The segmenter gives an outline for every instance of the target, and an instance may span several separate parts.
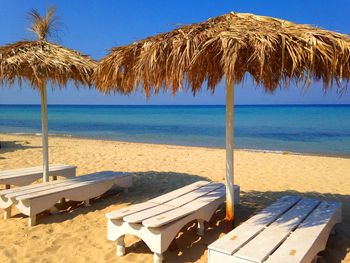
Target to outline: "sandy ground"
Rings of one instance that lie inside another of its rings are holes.
[[[4,222],[2,210],[0,214],[0,262],[153,262],[152,254],[145,244],[133,237],[126,237],[127,255],[121,258],[115,256],[115,244],[106,239],[106,224],[105,213],[135,203],[141,202],[203,178],[224,182],[225,166],[225,152],[221,149],[144,144],[56,137],[50,137],[50,163],[74,164],[78,166],[78,175],[107,170],[134,172],[134,187],[127,193],[112,191],[103,196],[92,201],[92,206],[88,208],[77,202],[69,202],[64,205],[58,205],[59,214],[52,215],[47,212],[38,216],[38,225],[31,228],[26,227],[27,221],[24,215],[14,212],[14,217]],[[341,201],[343,205],[343,223],[337,226],[337,233],[329,239],[326,250],[322,253],[318,262],[350,262],[350,159],[342,158],[240,151],[235,151],[235,182],[241,186],[241,203],[236,209],[237,224],[244,221],[257,211],[285,194],[296,194],[324,199]],[[202,238],[196,236],[194,223],[187,225],[179,234],[175,242],[164,255],[165,262],[207,262],[207,246],[224,233],[223,211],[219,211],[207,225],[206,235]],[[34,136],[0,135],[2,146],[0,153],[0,170],[32,166],[41,164],[41,138]]]

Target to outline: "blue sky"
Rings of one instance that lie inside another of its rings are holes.
[[[32,34],[26,30],[29,26],[27,12],[32,9],[37,9],[42,15],[48,7],[54,4],[57,8],[57,14],[62,25],[59,35],[59,39],[54,39],[55,42],[70,48],[76,49],[97,59],[103,57],[111,47],[130,43],[148,36],[174,29],[177,25],[193,23],[233,11],[238,12],[245,12],[282,18],[299,23],[305,23],[347,34],[350,34],[350,21],[348,12],[350,8],[350,0],[337,0],[333,1],[321,0],[274,1],[248,0],[243,1],[225,0],[179,0],[175,1],[147,0],[119,0],[101,1],[87,0],[61,1],[27,0],[0,0],[0,45],[20,40],[33,38]],[[224,85],[218,86],[214,95],[205,90],[193,97],[191,93],[180,93],[173,97],[169,94],[160,94],[147,101],[144,95],[140,93],[128,96],[118,95],[102,95],[95,91],[84,88],[77,90],[71,84],[64,90],[49,91],[48,104],[198,104],[225,104],[225,94]],[[350,104],[350,91],[339,97],[334,89],[324,94],[322,90],[322,85],[314,82],[308,91],[292,86],[288,89],[281,89],[272,94],[265,94],[260,87],[254,87],[248,80],[245,84],[237,86],[235,92],[235,103],[243,104]],[[17,87],[9,88],[1,88],[0,97],[0,104],[39,104],[40,100],[38,92],[25,85],[21,89]]]

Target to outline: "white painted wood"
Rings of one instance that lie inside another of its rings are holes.
[[[200,219],[199,219],[197,223],[197,233],[199,236],[203,236],[205,231],[205,227],[204,220]]]
[[[101,174],[87,177],[83,176],[78,177],[80,180],[74,180],[68,179],[64,181],[68,184],[63,184],[58,183],[58,184],[53,183],[50,187],[46,187],[44,182],[45,188],[39,190],[38,191],[36,187],[34,192],[27,193],[29,192],[27,190],[24,195],[20,192],[17,192],[13,195],[8,194],[6,197],[10,196],[13,197],[15,196],[17,200],[30,199],[47,195],[68,190],[86,186],[91,185],[105,181],[110,181],[116,179],[120,179],[124,177],[128,177],[130,175],[123,173],[119,173],[111,172],[107,174]]]
[[[266,263],[277,263],[281,262],[288,263],[298,262],[303,263],[308,263],[312,261],[320,251],[324,250],[326,246],[328,238],[332,229],[333,229],[336,224],[341,222],[341,204],[337,202],[329,202],[323,201],[312,213],[286,240],[268,259]]]
[[[304,198],[293,207],[285,213],[263,231],[246,245],[238,251],[235,255],[237,257],[249,260],[256,262],[263,262],[285,239],[290,233],[292,231],[300,224],[319,203],[319,201],[314,199]]]
[[[180,207],[186,204],[191,202],[196,199],[202,197],[200,196],[204,196],[213,191],[224,186],[223,184],[219,183],[211,183],[192,191],[189,193],[178,197],[168,202],[164,203],[164,204],[176,207]]]
[[[125,254],[125,242],[124,240],[125,236],[121,236],[117,241],[117,250],[116,252],[117,256],[124,256]]]
[[[0,207],[7,208],[14,204],[20,212],[29,216],[29,226],[33,225],[36,223],[35,219],[37,214],[48,209],[63,198],[75,201],[85,201],[98,196],[104,193],[110,189],[115,185],[125,188],[131,187],[132,183],[132,178],[131,174],[111,172],[106,172],[104,173],[98,173],[71,179],[38,184],[39,186],[33,185],[31,188],[23,187],[24,194],[20,192],[22,187],[13,189],[14,191],[4,196],[0,194]]]
[[[10,218],[11,217],[11,213],[12,207],[10,206],[4,209],[4,219],[6,220]]]
[[[30,168],[18,169],[3,171],[0,172],[0,184],[12,185],[19,186],[24,186],[30,184],[39,179],[43,177],[43,167],[32,167]],[[57,176],[68,178],[74,177],[76,174],[76,166],[56,164],[55,165],[50,165],[49,177],[50,176],[54,177]]]
[[[113,212],[107,214],[108,221],[107,228],[107,239],[115,241],[127,234],[134,235],[142,239],[157,257],[161,255],[168,247],[179,231],[188,223],[194,220],[200,223],[200,229],[204,229],[204,221],[209,221],[212,216],[219,206],[223,204],[225,200],[225,186],[213,184],[212,188],[205,187],[211,184],[203,184],[203,186],[194,190],[192,188],[188,194],[182,189],[178,189],[177,193],[182,193],[178,198],[172,194],[165,198],[157,198],[158,202],[165,202],[167,203],[157,204],[150,201],[142,204],[133,206]],[[183,206],[168,206],[169,203],[176,205],[183,204]],[[192,195],[197,191],[202,194]],[[141,222],[142,218],[148,218],[146,219]],[[187,201],[181,201],[182,198]],[[176,200],[179,202],[174,202]]]
[[[43,181],[48,183],[49,179],[49,163],[48,142],[48,123],[47,102],[47,98],[46,83],[43,79],[41,82],[41,99],[42,129],[42,137],[43,157]]]
[[[112,219],[121,219],[126,216],[148,209],[149,209],[159,205],[158,204],[149,202],[144,202],[146,203],[142,203],[129,206],[125,208],[114,211],[106,214],[106,217]]]
[[[163,258],[162,254],[158,253],[154,253],[154,263],[162,263],[163,259]]]
[[[139,212],[123,217],[123,219],[125,222],[132,223],[140,223],[145,220],[152,217],[157,216],[164,213],[175,209],[177,207],[164,204],[160,204],[156,206],[146,210]]]
[[[176,236],[179,231],[187,224],[192,221],[202,219],[205,221],[209,221],[213,214],[219,206],[223,204],[225,197],[219,199],[197,211],[196,213],[192,213],[173,222],[158,228],[147,227],[140,224],[131,224],[122,220],[108,219],[107,228],[107,236],[108,240],[116,241],[121,236],[128,234],[137,236],[145,242],[152,252],[157,253],[162,253],[167,250],[172,241]]]
[[[208,263],[253,263],[253,262],[242,259],[237,258],[231,255],[214,250],[210,249],[208,251]],[[284,262],[279,262],[282,263]]]
[[[258,213],[242,224],[240,225],[223,237],[217,240],[209,246],[209,250],[213,250],[230,255],[234,253],[261,232],[266,227],[277,219],[277,218],[294,205],[301,199],[296,196],[284,196],[276,201],[272,204]]]
[[[90,199],[88,199],[84,201],[84,206],[86,207],[90,207],[91,206],[90,201]]]
[[[107,174],[102,172],[100,173],[96,173],[83,176],[73,177],[75,178],[70,178],[66,180],[53,181],[46,183],[41,183],[29,185],[21,187],[14,188],[7,190],[0,191],[0,196],[5,196],[9,198],[11,198],[27,194],[40,192],[48,189],[52,189],[68,185],[75,184],[78,182],[85,182],[89,180],[90,179],[101,179]]]
[[[191,184],[180,188],[152,199],[150,200],[149,201],[149,202],[162,204],[170,201],[181,196],[189,193],[197,189],[206,185],[210,184],[212,182],[206,181],[198,181],[196,182]]]
[[[316,255],[325,248],[329,234],[336,223],[341,222],[341,204],[333,202],[323,202],[318,206],[318,200],[304,198],[293,206],[296,197],[290,197],[286,196],[265,209],[261,212],[209,246],[208,257],[208,262],[214,263],[219,262],[242,263],[246,262],[287,263],[295,262],[302,263],[308,263],[312,262]],[[259,231],[251,238],[247,238],[247,241],[239,244],[235,243],[243,235],[250,232],[259,222],[267,225],[263,229]],[[276,217],[276,211],[281,212],[282,210],[282,215]],[[263,220],[265,215],[271,218],[267,220]],[[230,244],[231,245],[237,246],[229,249]]]
[[[183,207],[190,209],[193,211],[195,211],[212,202],[218,198],[220,198],[226,195],[225,187],[223,184],[221,187],[214,190],[199,198],[193,200],[192,202],[184,204]],[[239,189],[239,187],[235,185],[235,189]],[[238,190],[237,193],[239,193]]]
[[[28,226],[30,226],[31,227],[36,225],[36,215],[31,215],[28,220]]]
[[[163,212],[162,212],[154,216],[146,218],[147,219],[142,220],[142,225],[143,225],[147,227],[153,227],[153,228],[162,226],[170,223],[186,216],[194,212],[192,211],[194,210],[183,207],[170,207],[173,208]],[[124,221],[128,222],[125,220],[124,220]]]
[[[227,78],[226,83],[226,219],[234,221],[234,156],[233,152],[234,144],[234,85],[233,81],[229,81]]]
[[[225,196],[225,190],[224,185],[221,184],[219,189],[215,187],[215,191],[207,192],[206,191],[206,195],[203,195],[196,198],[192,198],[190,202],[188,201],[187,196],[183,196],[178,198],[179,204],[183,203],[183,206],[177,207],[172,206],[169,210],[159,213],[155,216],[149,217],[145,220],[142,220],[142,224],[145,226],[154,228],[163,226],[177,220],[178,219],[186,216],[191,213],[195,213],[196,211],[209,204],[213,202],[217,199],[219,199]],[[181,202],[181,198],[185,198],[186,202]],[[167,205],[171,202],[163,204]],[[131,222],[127,221],[124,217],[124,221]],[[172,201],[177,200],[176,198]],[[206,189],[207,191],[210,189]]]
[[[192,213],[195,213],[204,207],[209,205],[219,200],[224,200],[225,194],[225,188],[221,187],[220,189],[217,189],[215,194],[212,192],[200,198],[196,199],[189,203],[183,206],[158,215],[158,216],[147,219],[142,222],[144,226],[156,228],[157,227],[161,227],[188,215]]]
[[[127,216],[137,213],[138,213],[147,209],[150,209],[154,207],[158,204],[163,204],[181,196],[182,196],[203,186],[211,183],[208,181],[199,181],[197,182],[196,182],[181,188],[175,190],[160,196],[143,203],[130,206],[126,208],[111,212],[106,214],[107,219],[108,218],[115,219],[120,219]]]
[[[43,169],[42,166],[32,166],[34,167],[19,168],[10,170],[0,171],[0,178],[11,178],[12,176],[16,176],[15,177],[19,174],[25,175],[29,173],[38,172],[42,173]],[[60,170],[62,166],[63,167],[67,168],[71,167],[75,167],[77,166],[58,164],[51,164],[50,167],[50,172]]]

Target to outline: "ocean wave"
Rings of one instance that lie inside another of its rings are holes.
[[[20,135],[36,136],[42,136],[42,133],[38,133],[34,132],[30,133],[31,132],[8,132],[7,134],[17,135],[22,136]],[[73,135],[71,134],[52,133],[49,133],[49,136],[66,137],[73,137]]]

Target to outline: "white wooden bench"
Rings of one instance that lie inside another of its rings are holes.
[[[32,183],[37,180],[43,177],[43,166],[39,166],[35,167],[17,169],[2,171],[0,171],[0,184],[4,184],[6,189],[10,189],[10,185],[21,186],[27,185]],[[68,178],[76,176],[76,166],[58,164],[54,164],[49,166],[49,175],[55,180],[58,176]]]
[[[126,234],[135,235],[144,241],[154,254],[154,262],[162,262],[162,253],[166,251],[172,241],[180,230],[188,223],[194,220],[198,220],[198,235],[204,235],[204,221],[209,221],[212,216],[219,206],[225,202],[225,184],[205,181],[199,181],[143,203],[134,205],[106,214],[108,219],[107,232],[107,236],[108,240],[117,241],[117,255],[121,256],[125,254],[125,247],[124,238]],[[235,186],[235,203],[239,203],[239,186]]]
[[[242,263],[246,262],[287,263],[308,263],[312,262],[318,253],[325,249],[328,237],[335,224],[341,222],[341,204],[337,202],[320,201],[315,199],[307,198],[302,198],[295,196],[285,196],[280,199],[227,234],[213,243],[209,246],[208,261],[212,263],[221,262],[231,262]]]
[[[94,198],[103,194],[114,186],[118,186],[126,189],[132,186],[132,175],[127,173],[113,172],[106,171],[64,180],[53,181],[9,189],[0,191],[0,207],[5,210],[4,216],[7,220],[11,215],[11,208],[14,204],[18,209],[22,213],[29,216],[28,226],[32,226],[36,224],[36,216],[37,214],[50,208],[59,201],[63,199],[68,199],[74,201],[85,201],[85,205],[89,205],[89,199]]]

